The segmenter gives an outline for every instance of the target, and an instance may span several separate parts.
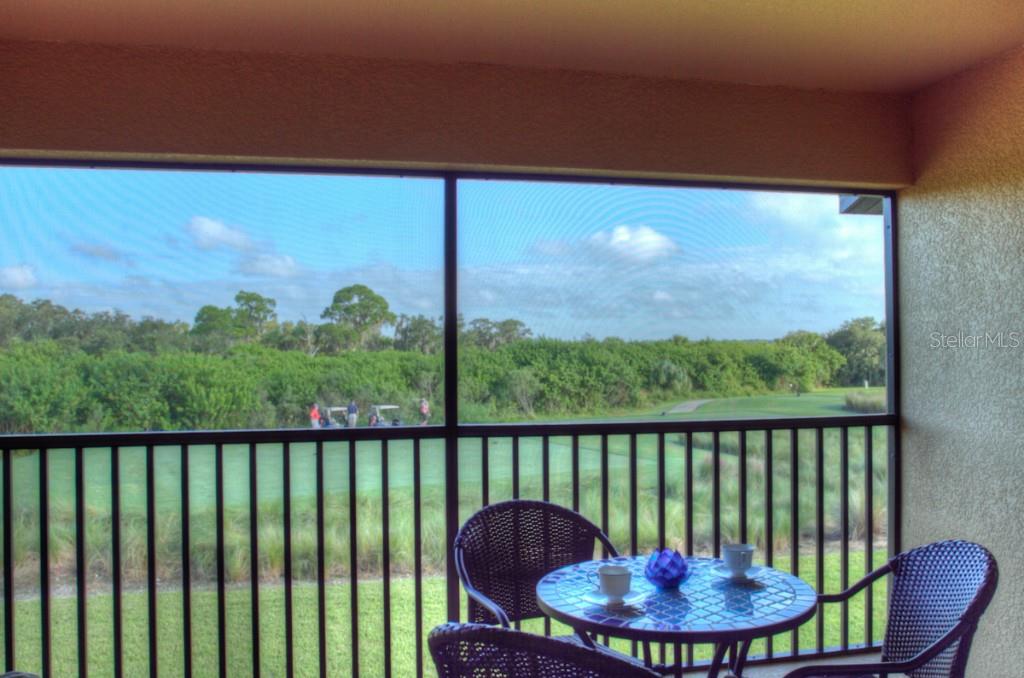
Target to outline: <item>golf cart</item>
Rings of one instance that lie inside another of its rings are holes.
[[[322,410],[324,418],[326,421],[325,427],[345,427],[347,424],[347,406],[341,406],[339,407],[327,407]]]
[[[369,426],[401,426],[401,421],[399,415],[400,407],[396,405],[371,405],[368,423]]]

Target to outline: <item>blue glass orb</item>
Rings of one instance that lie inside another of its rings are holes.
[[[645,575],[648,580],[657,587],[663,589],[670,589],[677,588],[687,576],[688,570],[684,557],[677,550],[663,549],[656,549],[648,559],[645,569]]]

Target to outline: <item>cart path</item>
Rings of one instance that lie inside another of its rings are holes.
[[[700,399],[696,400],[690,400],[680,403],[663,413],[664,414],[689,413],[694,411],[706,403],[711,401],[711,399]]]

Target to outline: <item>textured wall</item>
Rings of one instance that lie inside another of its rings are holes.
[[[47,43],[0,42],[0,152],[20,155],[77,152],[94,157],[102,153],[198,155],[224,157],[291,158],[406,166],[506,167],[564,169],[605,172],[896,187],[910,183],[907,99],[895,96],[847,94],[468,64],[440,65],[345,58],[88,46]]]
[[[903,393],[904,527],[907,546],[955,536],[980,542],[993,551],[1001,566],[999,589],[972,651],[970,676],[1009,676],[1024,672],[1024,646],[1019,622],[1024,598],[1024,347],[930,348],[932,332],[977,334],[1014,331],[1024,336],[1024,53],[1023,49],[931,87],[915,96],[912,106],[917,184],[899,194],[900,283]]]

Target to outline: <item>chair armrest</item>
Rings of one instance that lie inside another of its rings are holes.
[[[510,628],[511,624],[507,615],[503,609],[483,593],[476,589],[468,579],[462,560],[462,553],[457,547],[454,554],[456,563],[456,568],[461,584],[470,598],[497,619],[498,623],[505,628]]]
[[[833,594],[818,594],[817,599],[819,603],[828,603],[841,602],[847,600],[858,593],[874,581],[883,576],[891,573],[891,565],[888,563],[870,573],[847,589],[841,592]]]
[[[495,617],[500,625],[505,628],[510,628],[511,624],[507,614],[493,601],[481,592],[470,585],[463,581],[463,586],[469,597]]]
[[[907,674],[922,667],[946,649],[961,636],[974,628],[976,622],[964,620],[960,622],[933,643],[913,657],[903,661],[837,665],[822,665],[803,667],[786,674],[783,678],[809,678],[871,674]]]
[[[619,557],[619,552],[611,542],[609,537],[602,532],[598,530],[597,539],[607,551],[610,558]]]

